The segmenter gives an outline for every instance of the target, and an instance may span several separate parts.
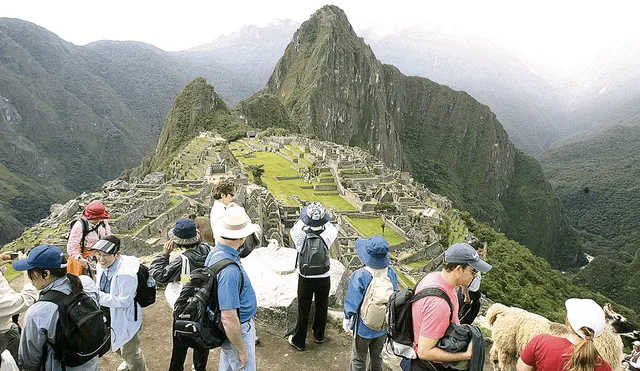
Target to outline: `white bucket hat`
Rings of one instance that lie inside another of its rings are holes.
[[[583,299],[571,298],[564,303],[567,310],[567,318],[572,328],[581,338],[585,338],[585,334],[580,330],[584,327],[590,328],[594,333],[594,337],[600,337],[604,331],[605,323],[605,315],[603,309],[594,301],[590,299]]]
[[[244,208],[239,206],[227,209],[223,218],[214,224],[214,233],[216,237],[227,239],[240,239],[248,236],[254,233],[258,229],[256,224],[252,224]]]

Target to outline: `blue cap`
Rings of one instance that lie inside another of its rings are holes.
[[[176,244],[181,245],[190,245],[198,243],[202,240],[201,239],[198,233],[196,225],[194,221],[186,218],[183,218],[176,221],[174,228],[168,231],[169,238],[173,240]]]
[[[15,261],[11,266],[17,271],[23,271],[36,268],[45,269],[53,269],[66,268],[67,264],[66,263],[62,264],[64,254],[58,247],[46,244],[44,245],[40,245],[30,250],[26,259]]]
[[[465,263],[470,265],[474,268],[481,272],[487,272],[493,267],[480,258],[477,251],[470,245],[466,243],[457,243],[450,246],[445,252],[444,260],[448,263]]]
[[[375,269],[379,269],[388,267],[390,263],[390,254],[389,256],[390,245],[383,236],[375,235],[367,239],[359,238],[355,241],[357,255],[365,265]]]

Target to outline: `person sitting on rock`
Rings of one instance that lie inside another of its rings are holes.
[[[90,247],[101,238],[111,234],[111,229],[107,220],[111,217],[102,202],[95,200],[87,204],[80,219],[76,222],[74,222],[69,234],[67,245],[67,253],[69,257],[69,263],[67,267],[68,272],[78,276],[84,274],[88,274],[93,276],[92,268],[89,258],[93,255],[94,251],[90,250]]]
[[[298,287],[297,291],[298,307],[298,314],[296,326],[294,332],[288,337],[288,341],[291,346],[300,351],[305,350],[305,346],[312,301],[315,300],[315,314],[312,329],[316,343],[320,344],[324,342],[325,331],[328,309],[328,300],[330,288],[330,279],[328,253],[330,246],[337,240],[338,230],[330,221],[329,215],[321,203],[316,201],[303,208],[299,219],[290,230],[290,235],[298,253]],[[300,260],[303,249],[309,238],[309,233],[320,237],[326,249],[326,261],[324,265],[327,269],[321,269],[322,273],[307,273]]]
[[[184,281],[189,277],[182,277],[184,258],[188,265],[183,272],[188,275],[192,270],[204,267],[205,261],[212,247],[202,242],[194,221],[190,219],[179,219],[168,233],[172,238],[164,244],[163,252],[154,258],[150,267],[150,274],[157,282],[164,283]],[[189,347],[182,343],[178,337],[173,336],[173,345],[169,370],[174,371],[183,370],[185,358]],[[208,349],[193,348],[193,364],[196,371],[205,371],[209,353]],[[169,262],[171,253],[176,246],[185,249],[181,255]],[[177,293],[172,297],[173,303],[169,303],[172,308],[179,293],[179,288]],[[166,294],[167,302],[170,295]]]
[[[383,284],[374,286],[378,290],[386,290],[389,295],[398,288],[398,279],[395,271],[390,265],[389,244],[384,237],[374,235],[368,239],[358,238],[355,243],[357,255],[365,266],[357,270],[351,275],[344,303],[344,311],[345,317],[343,323],[344,330],[356,337],[352,343],[351,355],[349,367],[349,371],[382,371],[382,351],[387,331],[380,328],[372,329],[363,322],[362,309],[365,297],[373,280],[374,274],[378,277],[386,277]],[[383,327],[385,318],[380,318],[378,323]],[[369,354],[370,362],[367,370],[367,354]]]

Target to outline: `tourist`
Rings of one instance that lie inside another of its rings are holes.
[[[481,294],[480,289],[481,273],[480,271],[468,286],[461,286],[461,288],[458,292],[458,300],[460,307],[460,311],[459,316],[461,324],[473,324],[473,323],[479,312],[480,308],[480,302]],[[476,239],[475,239],[468,243],[476,250],[481,259],[485,259],[485,254],[484,243]]]
[[[12,321],[12,316],[24,312],[38,300],[38,293],[35,287],[29,278],[27,270],[25,271],[24,278],[24,282],[22,290],[18,293],[13,290],[4,276],[6,269],[6,265],[12,263],[11,254],[7,252],[0,254],[0,295],[0,345],[0,355],[6,348],[16,362],[18,359],[18,351],[20,340],[20,334],[18,325]]]
[[[633,342],[633,348],[631,353],[625,356],[623,361],[623,365],[625,365],[625,369],[629,371],[636,371],[640,370],[640,341],[637,340]]]
[[[56,355],[51,345],[56,343],[55,335],[57,331],[58,305],[53,302],[40,299],[26,311],[24,320],[19,350],[19,363],[21,370],[32,371],[45,370],[49,371],[74,370],[83,371],[99,370],[98,363],[99,358],[97,355],[81,365],[76,367],[64,366],[56,359]],[[67,295],[80,292],[84,290],[90,297],[97,298],[97,291],[95,284],[89,285],[92,280],[84,275],[84,280],[67,272],[67,262],[62,251],[57,247],[50,245],[40,245],[31,250],[26,259],[18,260],[13,263],[13,268],[18,271],[25,271],[36,289],[41,290],[40,298],[51,290],[60,292]],[[88,283],[85,288],[83,282]]]
[[[536,335],[527,345],[521,353],[517,365],[517,371],[549,371],[578,370],[611,371],[611,366],[601,358],[594,343],[594,338],[603,334],[605,326],[605,315],[603,309],[594,301],[590,299],[581,299],[571,298],[564,303],[567,311],[565,325],[568,331],[567,336],[559,337],[547,334]]]
[[[141,337],[140,333],[142,322],[142,309],[135,299],[138,282],[137,274],[140,264],[139,260],[134,256],[120,255],[120,239],[112,235],[102,238],[91,247],[95,254],[98,263],[97,272],[97,283],[100,290],[99,303],[105,313],[111,328],[111,350],[121,356],[123,361],[117,370],[140,371],[146,370],[146,366],[144,356],[140,347]]]
[[[459,307],[455,287],[462,285],[468,286],[479,272],[488,272],[492,267],[481,259],[475,249],[466,243],[457,243],[452,245],[445,251],[443,267],[441,271],[433,272],[425,276],[418,284],[415,290],[416,293],[425,288],[438,288],[445,292],[452,304],[453,312],[445,299],[435,296],[428,296],[412,302],[412,315],[414,338],[414,345],[418,358],[410,361],[404,359],[401,364],[404,370],[434,370],[434,363],[465,361],[472,360],[472,347],[468,347],[467,352],[451,353],[437,347],[438,342],[444,335],[451,322],[459,325],[458,312]],[[442,369],[442,365],[438,365],[439,369]]]
[[[233,207],[226,212],[223,218],[215,224],[213,230],[215,235],[219,239],[214,250],[208,256],[205,264],[208,268],[225,258],[233,260],[238,266],[228,265],[218,273],[218,300],[221,313],[221,321],[228,339],[221,347],[219,370],[224,371],[235,371],[240,369],[250,371],[256,371],[255,346],[256,331],[254,319],[257,309],[257,299],[249,278],[241,264],[239,250],[247,237],[257,231],[257,225],[251,223],[243,207]],[[242,281],[244,286],[239,287]]]
[[[338,230],[330,221],[328,213],[320,202],[312,202],[302,210],[300,218],[290,230],[290,235],[298,253],[297,265],[298,269],[298,286],[297,290],[298,308],[298,315],[295,329],[288,339],[290,345],[301,352],[305,350],[307,333],[311,308],[312,298],[315,302],[315,313],[312,327],[315,343],[322,344],[324,340],[328,308],[328,300],[330,288],[330,280],[328,251],[337,238]],[[301,261],[301,254],[305,245],[310,239],[315,240],[312,235],[318,236],[323,244],[322,248],[326,259],[323,263],[323,268],[315,269],[317,274],[310,274],[306,272]]]
[[[194,221],[190,219],[179,219],[168,233],[172,237],[164,244],[163,253],[155,257],[151,264],[150,275],[159,283],[171,283],[165,292],[165,297],[172,307],[179,295],[181,286],[178,282],[187,282],[189,273],[195,269],[204,267],[205,261],[211,249],[209,245],[202,243]],[[169,370],[174,371],[178,370],[182,371],[189,346],[183,344],[178,337],[173,336],[173,345]],[[193,348],[193,366],[196,371],[205,371],[209,353],[208,349]],[[175,246],[185,250],[170,262],[170,255]],[[182,267],[184,262],[188,263],[186,267]],[[208,222],[205,227],[210,228]]]
[[[212,190],[212,196],[214,200],[210,214],[210,221],[213,230],[215,224],[222,218],[228,205],[234,201],[236,197],[236,187],[232,180],[226,179],[227,180],[222,180],[215,184]]]
[[[344,303],[344,312],[345,316],[343,324],[344,330],[351,334],[355,330],[354,338],[352,342],[351,357],[349,367],[349,371],[379,371],[383,370],[382,361],[382,351],[387,332],[386,329],[371,329],[363,321],[361,312],[365,297],[373,280],[373,275],[386,277],[387,285],[375,286],[381,288],[383,292],[387,291],[388,295],[398,288],[398,279],[395,271],[390,265],[389,244],[382,236],[373,236],[368,239],[358,238],[356,242],[356,252],[365,267],[357,269],[351,276]],[[384,326],[384,314],[379,323]],[[367,354],[369,354],[369,368],[367,368]]]
[[[95,200],[87,204],[80,219],[74,222],[70,231],[67,246],[67,253],[69,257],[68,271],[77,276],[84,274],[88,274],[93,276],[94,270],[90,257],[94,253],[89,248],[97,241],[104,236],[112,234],[108,221],[110,215],[103,204],[99,200]]]

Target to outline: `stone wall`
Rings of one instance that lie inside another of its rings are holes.
[[[113,233],[122,233],[140,224],[144,220],[146,216],[156,215],[165,210],[170,201],[170,196],[169,192],[162,192],[161,194],[154,198],[144,200],[140,206],[133,210],[123,215],[119,219],[110,222]]]

